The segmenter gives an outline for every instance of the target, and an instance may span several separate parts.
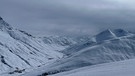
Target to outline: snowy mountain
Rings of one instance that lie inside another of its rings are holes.
[[[42,39],[34,37],[31,35],[23,31],[19,30],[18,30],[14,28],[10,25],[7,23],[0,17],[0,61],[0,75],[6,72],[18,69],[24,69],[34,67],[41,65],[42,65],[49,62],[50,61],[56,60],[63,57],[63,54],[54,50],[60,50],[65,49],[64,47],[60,47],[53,45],[55,44],[51,45],[45,44],[42,40]]]
[[[120,61],[135,58],[135,34],[129,32],[121,29],[113,29],[115,30],[109,29],[104,31],[92,37],[90,36],[70,37],[64,36],[60,36],[40,37],[40,38],[32,36],[32,35],[24,31],[13,28],[12,26],[7,23],[0,17],[0,67],[1,65],[0,72],[0,76],[20,76],[18,75],[25,76],[35,76],[39,75],[43,76],[56,74],[56,76],[57,76],[57,73],[61,73],[60,75],[64,74],[60,72],[70,71],[71,72],[75,70],[79,71],[79,67],[81,71],[82,68],[88,67],[95,66],[99,64]],[[88,70],[89,72],[89,69],[85,69]],[[75,74],[71,75],[72,76]]]
[[[81,42],[83,43],[73,45],[65,50],[62,51],[63,54],[64,52],[64,58],[63,58],[59,60],[58,61],[46,66],[44,66],[41,68],[39,68],[33,72],[30,72],[27,74],[23,76],[33,76],[40,75],[42,74],[43,76],[55,74],[62,72],[68,71],[84,67],[94,65],[105,63],[107,63],[119,61],[130,59],[131,59],[135,58],[135,34],[130,33],[127,31],[125,31],[121,29],[109,30],[111,29],[107,30],[106,30],[94,36],[89,40],[86,42]]]
[[[69,47],[77,43],[73,38],[65,36],[51,36],[47,37],[40,37],[43,41],[44,43],[48,45],[53,45],[51,46],[55,47],[56,51],[60,51],[64,50],[64,49]]]
[[[76,43],[72,38],[64,36],[51,36],[49,37],[44,37],[43,40],[46,44],[57,44],[63,46],[67,46],[72,45]]]
[[[47,44],[51,45],[49,44],[59,47],[57,48],[61,47],[61,49],[56,51],[61,51],[65,50],[66,47],[66,49],[75,45],[76,44],[81,44],[81,43],[89,41],[91,38],[92,37],[88,35],[84,35],[82,36],[78,36],[74,37],[68,36],[54,36],[44,37],[40,37],[46,45]]]

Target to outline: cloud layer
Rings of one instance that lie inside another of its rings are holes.
[[[49,35],[78,35],[87,34],[92,35],[96,33],[105,29],[112,28],[122,28],[128,30],[134,30],[135,26],[135,16],[134,12],[135,10],[134,5],[135,1],[121,0],[0,0],[0,16],[1,16],[9,23],[18,28],[26,31],[31,33],[35,35],[42,35],[40,36]]]

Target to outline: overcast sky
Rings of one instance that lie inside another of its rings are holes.
[[[0,0],[0,16],[4,18],[4,20],[8,22],[10,24],[15,27],[26,31],[34,35],[42,36],[49,35],[78,35],[87,34],[92,35],[97,33],[100,31],[111,28],[121,28],[132,31],[135,29],[135,0]]]

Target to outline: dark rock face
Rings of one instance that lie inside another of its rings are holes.
[[[1,20],[3,20],[1,16],[0,19]]]

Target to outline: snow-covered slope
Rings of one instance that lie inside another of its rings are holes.
[[[51,36],[49,37],[44,37],[43,40],[46,44],[57,44],[63,46],[67,46],[72,45],[76,43],[73,39],[67,36]]]
[[[112,62],[125,60],[135,58],[135,35],[126,31],[125,31],[121,29],[117,29],[115,30],[106,30],[93,37],[89,41],[80,43],[81,44],[76,44],[63,51],[62,51],[65,55],[65,57],[60,60],[42,68],[43,69],[45,69],[41,71],[43,72],[40,71],[40,74],[38,71],[37,75],[42,75],[41,74],[42,72],[45,76],[45,74],[53,74],[65,71],[69,71],[75,69],[87,66],[99,64],[103,63],[107,63]],[[40,70],[41,69],[38,69],[36,70]],[[36,75],[34,72],[35,76],[37,76]]]
[[[91,37],[90,35],[80,35],[82,36],[77,36],[73,37],[69,36],[54,36],[44,37],[40,37],[43,41],[44,43],[49,45],[53,45],[53,47],[60,49],[56,51],[62,51],[66,49],[75,45],[76,44],[80,44],[88,41],[92,38]]]
[[[134,69],[135,65],[135,59],[130,59],[132,60],[127,60],[119,62],[108,63],[104,64],[97,65],[84,67],[79,69],[73,70],[68,72],[64,72],[59,74],[53,75],[48,75],[51,76],[134,76],[135,74],[135,67]]]
[[[78,43],[74,40],[75,39],[67,36],[50,36],[48,37],[41,37],[41,38],[45,44],[51,45],[56,48],[57,51],[60,51],[64,50],[64,49],[69,47],[72,46],[72,45]],[[57,49],[58,49],[59,50],[57,50]]]
[[[0,17],[0,74],[17,68],[22,69],[28,68],[45,64],[46,63],[53,60],[56,60],[63,57],[63,54],[57,51],[54,50],[58,50],[62,48],[61,47],[57,48],[59,47],[56,48],[56,46],[52,45],[45,44],[42,40],[43,39],[36,38],[29,34],[23,31],[15,29],[7,23]],[[63,47],[62,49],[64,49]]]

